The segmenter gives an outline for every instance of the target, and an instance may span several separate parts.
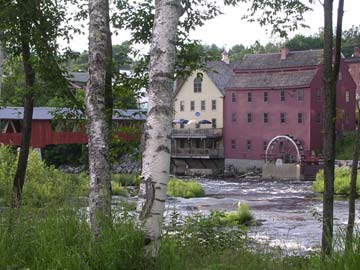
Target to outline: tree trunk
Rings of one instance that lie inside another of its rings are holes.
[[[149,79],[150,83],[149,88],[149,107],[146,124],[144,130],[144,140],[145,148],[143,153],[141,183],[137,208],[140,213],[140,219],[143,223],[146,231],[146,245],[150,244],[147,250],[155,257],[159,247],[162,226],[170,164],[171,137],[173,113],[173,96],[174,74],[176,55],[176,50],[175,46],[177,26],[182,10],[179,0],[156,0],[155,16],[151,46]]]
[[[323,145],[324,167],[324,184],[323,207],[323,217],[322,240],[322,252],[329,255],[332,249],[333,227],[333,204],[334,182],[335,133],[336,113],[336,104],[334,104],[334,97],[335,95],[333,85],[333,72],[332,68],[333,60],[333,37],[332,20],[333,0],[325,0],[324,3],[324,66],[323,76],[324,90],[324,106],[323,110],[324,118],[324,140]]]
[[[323,75],[324,87],[324,143],[323,147],[324,161],[324,180],[323,215],[322,248],[322,252],[328,256],[332,251],[333,228],[334,177],[335,147],[336,133],[336,93],[338,74],[340,69],[341,49],[342,24],[344,0],[339,0],[337,19],[336,42],[335,50],[333,50],[333,31],[332,26],[333,4],[333,0],[324,0],[324,71]]]
[[[109,217],[111,213],[110,178],[109,155],[109,135],[108,124],[106,120],[105,89],[106,67],[106,52],[108,36],[109,31],[107,21],[109,8],[108,0],[89,0],[89,79],[85,98],[86,106],[88,137],[89,161],[90,187],[89,201],[90,217],[90,222],[93,233],[97,236],[101,231],[100,224],[102,216]]]
[[[17,167],[14,179],[13,186],[14,197],[13,202],[13,207],[18,207],[21,205],[22,195],[22,191],[25,179],[26,172],[30,145],[32,125],[33,107],[33,88],[35,81],[35,73],[30,61],[30,48],[29,41],[26,34],[24,34],[23,39],[21,43],[21,51],[23,63],[25,78],[25,87],[24,108],[23,119],[21,133],[21,144]],[[26,33],[25,22],[21,22],[21,28],[22,33]]]
[[[358,121],[357,126],[356,137],[354,145],[353,160],[351,175],[350,186],[348,218],[348,222],[346,232],[346,249],[347,249],[351,248],[352,244],[354,226],[355,216],[355,200],[357,195],[356,192],[356,186],[358,166],[358,159],[360,152],[360,108],[358,103],[357,101],[358,115]]]

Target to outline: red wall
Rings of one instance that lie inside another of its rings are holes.
[[[69,144],[78,143],[87,144],[87,135],[83,132],[56,132],[52,130],[51,126],[51,122],[48,120],[33,120],[32,128],[32,132],[30,145],[34,148],[42,148],[47,145],[62,144]],[[20,146],[21,142],[21,133],[0,133],[0,144]],[[119,136],[126,141],[133,140],[139,140],[140,134],[133,134],[127,135],[123,132],[119,132]]]
[[[318,71],[309,88],[299,88],[285,89],[285,102],[280,102],[280,89],[238,89],[226,91],[224,106],[224,142],[225,158],[236,159],[250,159],[259,160],[264,159],[263,141],[269,142],[274,136],[289,134],[302,142],[304,149],[304,155],[309,156],[312,150],[318,150],[322,148],[322,122],[323,92],[320,100],[316,100],[316,89],[321,88],[322,82],[322,67],[318,66]],[[347,65],[343,61],[341,67],[342,79],[338,82],[337,95],[337,107],[344,112],[349,112],[350,116],[349,120],[349,124],[345,124],[345,117],[337,120],[337,131],[348,131],[355,130],[355,85],[347,69]],[[303,89],[304,93],[304,101],[297,101],[297,89]],[[280,112],[286,112],[286,123],[280,123]],[[299,111],[304,114],[303,123],[299,124],[297,119]],[[315,122],[316,112],[321,112],[321,124]],[[266,90],[269,94],[269,102],[263,102],[263,94]],[[263,115],[266,111],[269,116],[269,123],[263,123]],[[350,90],[350,98],[349,102],[345,102],[345,91]],[[247,113],[252,113],[253,119],[252,123],[247,123]],[[252,102],[247,102],[247,93],[252,91]],[[237,121],[232,123],[232,113],[235,112],[237,117]],[[237,101],[232,103],[232,92],[236,93]],[[232,149],[231,142],[234,138],[236,141],[236,149]],[[247,140],[251,140],[251,150],[247,150]]]

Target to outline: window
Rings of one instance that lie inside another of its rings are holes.
[[[342,80],[342,72],[339,72],[338,75],[338,79],[339,81]]]
[[[190,110],[193,111],[195,110],[195,101],[190,101]]]
[[[266,151],[267,147],[267,141],[264,141],[263,144],[263,150]]]
[[[180,111],[184,111],[184,101],[180,101]]]
[[[212,128],[216,128],[217,127],[216,120],[214,117],[212,120]]]
[[[298,113],[298,122],[299,124],[303,123],[303,113]]]
[[[251,150],[252,146],[251,140],[247,140],[246,143],[246,148],[248,151]]]
[[[345,124],[349,124],[350,122],[350,116],[349,112],[345,112]]]
[[[264,97],[263,95],[264,101],[264,102],[268,102],[268,92],[264,92]]]
[[[318,88],[316,90],[316,99],[319,100],[321,99],[321,90],[322,89]]]
[[[285,90],[281,90],[280,93],[280,101],[283,102],[285,101]]]
[[[232,92],[232,97],[231,95],[232,99],[232,102],[236,102],[236,93],[234,92]]]
[[[297,101],[304,101],[304,93],[303,89],[299,89],[301,90],[297,90]]]
[[[317,112],[315,118],[315,122],[319,124],[320,122],[321,124],[321,113],[319,112]]]
[[[248,123],[252,123],[252,113],[248,113],[247,116],[247,121]]]
[[[232,113],[231,120],[232,118],[232,122],[236,122],[237,118],[236,120],[237,116],[236,118],[236,113]]]
[[[280,114],[280,123],[285,123],[286,121],[285,114],[286,113],[282,112]]]
[[[231,149],[234,149],[232,150],[236,149],[236,140],[232,139],[231,142]]]
[[[263,121],[264,123],[268,123],[269,121],[268,117],[268,113],[264,113],[263,116]]]
[[[194,79],[194,93],[199,93],[201,92],[202,84],[202,79],[198,77]]]
[[[212,100],[212,110],[216,110],[216,100]]]
[[[252,93],[250,92],[248,92],[247,95],[248,102],[252,102]]]
[[[205,100],[201,100],[201,109],[203,112],[206,108],[205,104]]]
[[[347,104],[350,100],[350,92],[351,91],[347,90],[345,92],[345,101]]]
[[[185,148],[185,140],[180,140],[180,146],[178,147],[182,148]]]

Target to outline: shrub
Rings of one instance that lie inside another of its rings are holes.
[[[350,170],[346,168],[335,168],[334,193],[340,195],[348,195],[350,191],[350,184],[351,170]],[[321,170],[316,174],[316,179],[312,185],[312,189],[317,192],[324,192],[324,172],[325,171]],[[360,178],[359,176],[360,172],[358,173],[357,182],[357,194],[360,195]]]
[[[123,186],[139,186],[140,182],[140,178],[138,175],[128,174],[112,174],[112,181],[116,182],[122,185]]]
[[[111,194],[113,195],[124,196],[128,196],[128,194],[127,190],[123,187],[117,182],[111,181]]]
[[[238,208],[235,212],[227,213],[225,213],[225,215],[223,219],[224,220],[226,224],[231,225],[231,224],[242,225],[252,225],[250,224],[254,223],[254,218],[252,214],[250,213],[249,206],[245,203],[239,203]]]
[[[167,195],[175,197],[191,198],[196,197],[201,197],[205,195],[205,193],[201,185],[195,181],[187,181],[187,182],[172,178],[170,178],[168,184],[168,186]]]

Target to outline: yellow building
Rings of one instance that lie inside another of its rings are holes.
[[[222,61],[216,61],[208,63],[205,70],[199,70],[194,72],[185,80],[179,83],[175,93],[174,104],[175,115],[174,126],[172,137],[172,159],[174,172],[180,174],[212,174],[221,171],[223,168],[224,155],[223,148],[223,111],[224,89],[231,76],[232,72],[228,59],[228,55],[224,53]]]

